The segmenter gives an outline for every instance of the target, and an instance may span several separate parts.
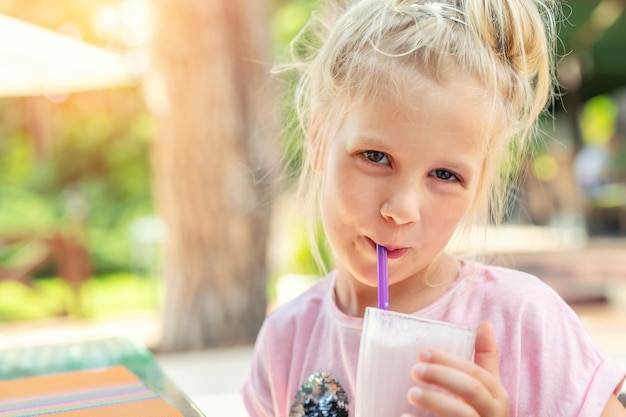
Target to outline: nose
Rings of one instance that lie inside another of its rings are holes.
[[[418,186],[412,181],[404,181],[404,182],[391,185],[387,188],[386,198],[384,198],[380,208],[380,213],[382,217],[399,225],[414,223],[420,220],[420,191]]]

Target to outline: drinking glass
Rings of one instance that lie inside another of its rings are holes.
[[[473,357],[476,329],[469,327],[414,316],[392,311],[368,307],[365,313],[358,360],[356,383],[356,417],[399,417],[404,413],[410,413],[417,417],[434,416],[427,410],[419,410],[408,403],[407,394],[410,387],[418,383],[411,378],[411,366],[416,363],[419,352],[428,349],[437,349],[469,360]]]

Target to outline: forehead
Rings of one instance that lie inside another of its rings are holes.
[[[461,135],[473,146],[487,148],[495,127],[497,101],[490,90],[486,89],[480,81],[459,71],[449,69],[438,74],[436,78],[417,71],[388,77],[393,83],[380,83],[377,89],[370,91],[364,87],[354,98],[353,102],[345,103],[345,122],[351,124],[355,127],[374,129],[386,126],[399,129],[417,129],[422,125],[434,128],[433,133],[438,133],[448,136]]]
[[[497,120],[496,113],[504,107],[500,95],[493,90],[486,87],[485,83],[466,71],[461,70],[459,65],[450,58],[443,58],[429,65],[412,57],[389,57],[378,54],[367,54],[351,64],[350,75],[334,79],[332,88],[320,88],[313,100],[314,112],[329,115],[327,122],[332,122],[339,115],[346,116],[354,106],[362,106],[363,102],[391,104],[400,108],[415,105],[415,98],[427,93],[433,95],[444,95],[447,106],[454,106],[457,111],[468,111],[478,117],[487,113],[493,120]]]

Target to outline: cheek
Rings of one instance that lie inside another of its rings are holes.
[[[336,221],[343,219],[344,223],[347,219],[343,217],[355,215],[355,208],[359,206],[356,200],[357,196],[353,190],[343,181],[338,176],[330,182],[327,182],[322,190],[322,196],[321,196],[323,216],[330,221]]]
[[[430,214],[431,219],[433,219],[433,224],[438,224],[441,232],[454,231],[460,223],[467,213],[471,203],[471,199],[467,197],[459,197],[457,198],[451,199],[444,203],[435,207],[431,207]]]
[[[330,240],[340,239],[336,234],[346,237],[358,232],[362,227],[370,224],[377,214],[373,196],[368,193],[366,188],[356,180],[355,176],[340,175],[335,176],[332,180],[323,186],[321,199],[322,219],[328,236]]]
[[[330,163],[329,168],[326,173],[327,177],[324,185],[323,198],[327,200],[327,204],[334,204],[338,206],[339,211],[346,210],[350,213],[358,209],[367,199],[367,188],[365,183],[350,165],[347,161],[335,162],[334,164]]]

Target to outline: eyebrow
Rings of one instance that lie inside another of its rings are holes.
[[[374,134],[368,135],[359,134],[349,138],[348,143],[352,145],[356,142],[361,146],[370,146],[374,148],[390,148],[389,142],[381,137]]]

